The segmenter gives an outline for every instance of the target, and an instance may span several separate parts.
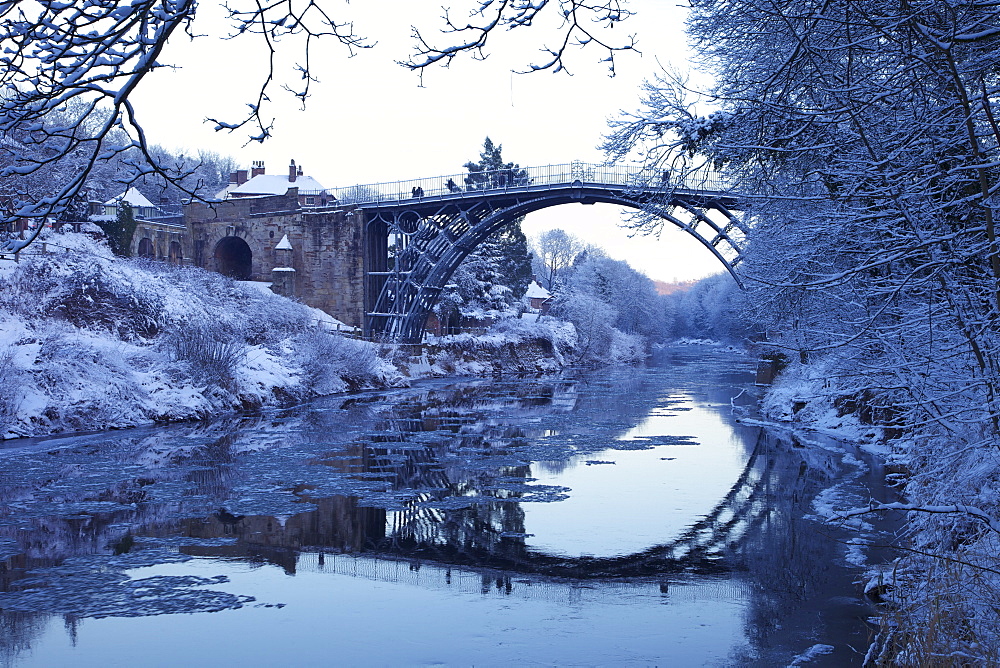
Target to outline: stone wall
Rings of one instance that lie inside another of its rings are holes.
[[[185,206],[184,217],[191,243],[193,264],[210,270],[226,272],[225,248],[249,249],[249,280],[273,283],[273,289],[326,312],[350,326],[362,328],[364,319],[364,269],[363,248],[364,216],[346,208],[324,208],[300,207],[295,189],[290,189],[285,195],[235,199],[212,204],[194,203]],[[275,248],[287,234],[291,250]]]
[[[139,220],[131,243],[131,253],[133,257],[145,257],[180,264],[191,264],[191,240],[185,226],[177,224],[153,221]]]

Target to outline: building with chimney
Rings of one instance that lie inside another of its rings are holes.
[[[306,207],[335,205],[336,201],[316,179],[303,173],[302,167],[291,160],[287,173],[281,174],[267,174],[263,161],[254,161],[251,170],[238,170],[230,175],[230,184],[216,195],[217,199],[223,200],[266,196],[285,195],[295,188],[300,206]]]

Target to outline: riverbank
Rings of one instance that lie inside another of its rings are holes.
[[[893,558],[881,562],[858,558],[868,568],[861,586],[877,606],[879,630],[868,651],[864,665],[1000,665],[1000,612],[994,604],[1000,597],[1000,501],[997,491],[1000,469],[994,445],[984,435],[987,425],[962,424],[959,418],[942,423],[904,424],[890,407],[870,405],[864,394],[842,391],[837,380],[844,376],[844,361],[830,355],[809,365],[793,364],[783,371],[761,399],[761,412],[768,419],[796,429],[808,430],[851,442],[883,460],[890,495],[852,504],[831,495],[817,511],[829,523],[855,529],[854,547],[861,553],[872,543],[871,518],[885,518],[899,526],[898,532],[879,541],[888,546]]]
[[[339,334],[340,324],[326,314],[247,283],[236,282],[212,272],[114,257],[106,247],[83,234],[56,234],[58,252],[22,256],[22,262],[0,261],[0,438],[34,437],[52,434],[127,428],[145,424],[196,420],[269,406],[286,406],[331,394],[404,385],[414,379],[436,376],[553,372],[575,359],[576,331],[573,325],[553,319],[531,323],[516,320],[500,323],[484,336],[460,335],[435,339],[414,356],[414,350],[350,339]]]

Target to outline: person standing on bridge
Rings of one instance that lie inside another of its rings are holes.
[[[459,188],[452,178],[449,178],[446,184],[445,184],[449,191],[453,193],[459,191]]]

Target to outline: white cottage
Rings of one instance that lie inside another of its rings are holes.
[[[117,216],[119,205],[123,202],[131,205],[135,219],[140,220],[148,220],[156,217],[160,214],[159,209],[134,187],[130,187],[128,190],[103,204],[104,210],[104,215],[113,218]]]
[[[534,279],[529,285],[523,297],[524,300],[528,302],[529,308],[534,312],[543,314],[547,312],[551,304],[552,298],[552,294],[546,289],[538,284]]]

